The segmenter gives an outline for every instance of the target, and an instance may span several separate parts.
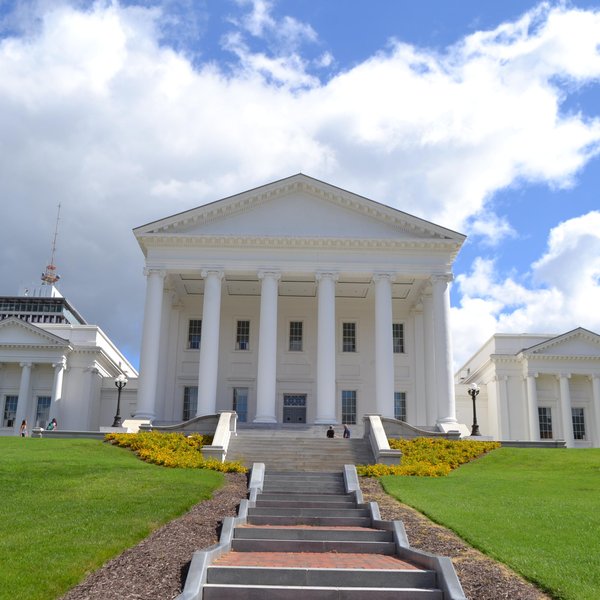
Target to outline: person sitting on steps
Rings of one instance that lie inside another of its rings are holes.
[[[332,426],[329,426],[329,430],[328,428],[326,435],[327,435],[327,438],[334,438],[335,434],[335,432]]]

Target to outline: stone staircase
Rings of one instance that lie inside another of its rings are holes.
[[[239,430],[236,436],[231,438],[226,459],[230,461],[240,461],[249,468],[255,463],[264,463],[269,472],[288,470],[316,472],[325,470],[330,471],[341,471],[346,464],[367,464],[375,462],[368,440],[363,438],[346,439],[340,438],[329,439],[322,437],[317,438],[312,435],[300,435],[287,431],[283,434],[277,430],[257,430]]]
[[[245,515],[225,524],[221,545],[195,554],[184,592],[178,600],[285,600],[301,598],[305,600],[404,600],[409,599],[464,600],[464,595],[449,561],[410,549],[403,528],[399,522],[380,521],[376,503],[363,504],[355,469],[348,465],[343,472],[284,472],[266,471],[253,494],[251,481],[251,500],[242,502],[240,509]]]

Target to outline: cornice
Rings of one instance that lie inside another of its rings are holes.
[[[458,252],[461,244],[453,240],[445,239],[410,240],[356,238],[293,237],[285,236],[252,236],[230,235],[203,235],[157,234],[141,234],[140,240],[145,246],[162,247],[209,247],[232,248],[312,248],[372,250],[409,249],[421,250],[425,249]]]
[[[33,350],[53,351],[65,354],[72,352],[73,348],[67,344],[63,345],[57,343],[52,345],[48,344],[22,343],[12,343],[2,342],[0,345],[0,349],[30,350],[35,349]]]
[[[577,362],[593,360],[596,361],[600,361],[600,354],[596,355],[553,355],[535,354],[523,354],[523,358],[530,360],[534,359],[539,362],[548,361],[575,361]]]

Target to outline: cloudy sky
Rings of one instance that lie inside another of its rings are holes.
[[[49,257],[58,203],[62,204],[57,256],[61,290],[90,322],[98,323],[137,365],[144,298],[143,256],[130,230],[147,222],[302,171],[307,174],[469,235],[456,264],[452,298],[454,348],[457,367],[494,332],[564,332],[580,325],[600,333],[600,2],[539,3],[525,1],[369,0],[186,0],[124,1],[0,0],[0,197],[2,202],[0,268],[3,294],[16,294],[20,287],[37,281]]]

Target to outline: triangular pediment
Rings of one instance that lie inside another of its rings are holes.
[[[567,357],[580,356],[598,356],[600,359],[600,335],[583,328],[579,328],[553,338],[524,350],[523,354],[534,356],[563,356]]]
[[[52,348],[69,347],[69,341],[50,333],[30,323],[14,317],[10,317],[0,321],[0,345],[8,346],[50,347]]]
[[[138,228],[134,232],[143,246],[142,239],[146,237],[242,236],[247,238],[272,237],[351,239],[362,239],[407,242],[422,242],[430,240],[461,246],[465,236],[429,222],[299,173],[294,176],[169,217]]]

